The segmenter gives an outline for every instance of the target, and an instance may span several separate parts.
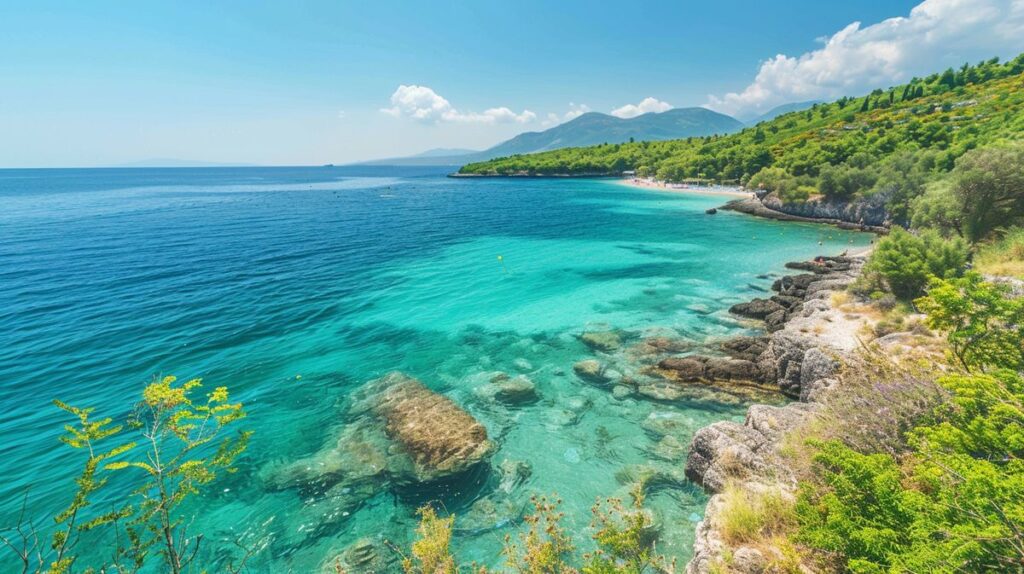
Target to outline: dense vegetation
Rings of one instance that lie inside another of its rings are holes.
[[[1020,572],[1024,567],[1024,380],[1019,372],[1024,366],[1024,300],[1009,297],[1004,290],[984,281],[971,272],[965,278],[950,280],[934,279],[928,295],[916,302],[928,315],[928,326],[946,333],[950,348],[962,371],[937,378],[938,384],[948,392],[948,399],[918,418],[896,451],[857,448],[836,439],[817,444],[815,479],[803,483],[796,509],[800,525],[795,539],[813,549],[838,569],[858,573],[947,572]]]
[[[957,159],[969,150],[1006,140],[1018,140],[1024,131],[1024,54],[1002,65],[995,59],[934,75],[860,97],[819,104],[807,110],[786,114],[735,134],[659,142],[643,142],[563,149],[544,153],[514,156],[463,166],[461,174],[528,175],[619,174],[627,169],[668,182],[698,179],[738,183],[779,193],[787,201],[800,201],[818,193],[838,200],[881,193],[896,222],[908,220],[910,201],[923,193],[925,184],[953,168]]]

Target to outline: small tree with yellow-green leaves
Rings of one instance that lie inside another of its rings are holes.
[[[226,437],[227,430],[246,414],[241,403],[230,403],[227,388],[219,387],[198,401],[191,395],[202,383],[196,378],[177,386],[175,377],[156,378],[144,391],[142,399],[126,424],[116,426],[111,418],[92,419],[93,408],[78,408],[55,400],[55,404],[78,420],[66,426],[60,442],[87,454],[82,472],[76,480],[77,489],[68,506],[53,518],[55,527],[47,537],[23,512],[18,524],[0,535],[0,541],[16,554],[25,574],[69,574],[75,571],[130,573],[140,571],[155,550],[171,574],[188,571],[200,548],[202,534],[188,535],[180,511],[182,502],[224,473],[234,472],[234,462],[245,449],[251,433],[243,430]],[[79,564],[76,548],[84,533],[108,527],[109,532],[96,532],[97,536],[107,535],[114,538],[109,545],[113,550],[108,563],[92,568]],[[137,473],[128,476],[136,486],[124,497],[110,496],[116,501],[107,513],[93,510],[95,494],[107,485],[112,473]],[[141,438],[108,448],[111,439],[137,432]]]

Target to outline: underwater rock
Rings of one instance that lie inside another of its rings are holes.
[[[656,463],[644,463],[624,466],[615,473],[616,482],[631,489],[638,486],[643,489],[644,494],[663,489],[681,489],[686,487],[688,480],[684,472],[674,465],[668,465]]]
[[[505,495],[494,496],[493,495],[479,499],[472,504],[466,513],[459,515],[454,530],[463,534],[476,535],[518,523],[525,516],[526,507],[524,503],[516,501]]]
[[[319,569],[320,574],[335,574],[339,572],[388,572],[395,568],[396,553],[387,548],[383,540],[363,537],[346,548],[340,555],[330,558],[321,565]]]
[[[473,393],[482,398],[512,406],[516,406],[536,402],[539,396],[536,390],[536,385],[529,379],[522,375],[511,377],[504,373],[497,373],[492,376],[489,382],[473,389]]]
[[[445,396],[435,393],[418,381],[400,373],[391,373],[364,386],[356,391],[348,414],[356,420],[342,428],[337,440],[313,455],[283,466],[270,467],[262,473],[269,489],[297,488],[302,492],[323,492],[336,486],[343,488],[372,484],[381,489],[389,479],[399,483],[433,481],[459,474],[484,460],[495,449],[483,425]]]
[[[339,483],[358,484],[365,482],[380,482],[385,480],[390,467],[395,465],[389,450],[390,443],[382,426],[364,418],[345,427],[332,445],[309,456],[285,465],[271,465],[262,472],[265,486],[272,490],[295,488],[305,494],[324,492]]]
[[[580,340],[591,349],[599,351],[608,352],[616,350],[621,346],[622,342],[620,334],[614,331],[599,331],[595,332],[585,332],[580,336]]]
[[[511,460],[505,459],[498,466],[498,472],[500,476],[499,484],[497,490],[509,494],[524,483],[532,474],[532,466],[526,461]]]
[[[448,398],[429,389],[420,382],[401,373],[394,372],[372,382],[362,389],[365,404],[384,423],[387,436],[405,451],[414,463],[413,471],[416,482],[427,482],[459,473],[478,463],[491,454],[495,446],[488,438],[487,431],[478,421]]]
[[[692,418],[679,412],[668,411],[664,412],[655,411],[649,414],[640,424],[641,428],[646,432],[656,438],[662,438],[666,436],[673,435],[679,437],[689,436],[692,432],[697,423]]]
[[[632,395],[633,391],[629,386],[620,384],[614,386],[612,390],[612,394],[615,399],[621,400],[625,399]]]
[[[577,362],[573,365],[573,369],[576,375],[581,379],[587,382],[599,384],[605,384],[610,380],[605,374],[605,367],[597,360],[590,359]]]
[[[676,436],[670,435],[665,435],[654,446],[647,449],[648,454],[655,458],[669,462],[680,462],[686,459],[687,451],[687,445],[683,444]]]
[[[523,358],[518,358],[513,361],[513,366],[518,369],[522,371],[533,371],[533,366],[530,362]]]

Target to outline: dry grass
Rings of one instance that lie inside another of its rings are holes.
[[[796,518],[792,498],[786,495],[778,488],[755,492],[730,482],[722,493],[722,507],[716,518],[723,539],[731,545],[736,546],[745,544],[754,545],[766,543],[773,538],[785,535],[796,526]]]
[[[1014,228],[1009,231],[1000,239],[982,246],[977,251],[974,258],[974,269],[984,274],[1008,276],[1024,279],[1024,228]]]

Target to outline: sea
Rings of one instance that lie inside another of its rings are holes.
[[[708,496],[683,476],[686,449],[695,430],[719,420],[742,420],[749,397],[710,392],[680,400],[657,400],[634,393],[627,379],[648,377],[651,358],[642,352],[643,342],[655,336],[711,353],[724,337],[758,332],[759,326],[728,314],[730,305],[767,294],[787,262],[863,247],[871,236],[817,225],[766,220],[726,211],[705,213],[730,198],[714,193],[687,193],[629,187],[616,180],[448,178],[444,167],[329,167],[0,169],[0,529],[30,522],[44,535],[52,529],[54,514],[69,503],[85,454],[58,441],[70,416],[53,405],[54,398],[123,422],[154,377],[202,378],[205,391],[224,385],[248,413],[236,426],[254,433],[234,472],[218,478],[179,508],[190,537],[203,536],[196,563],[216,573],[245,559],[246,572],[333,572],[342,561],[354,572],[396,572],[416,535],[417,509],[428,504],[455,518],[452,546],[462,562],[500,567],[506,537],[517,540],[536,495],[559,501],[564,525],[582,552],[592,549],[592,506],[605,497],[625,498],[639,476],[651,477],[645,503],[659,531],[657,551],[685,563]],[[466,475],[431,484],[395,484],[385,475],[356,489],[283,488],[271,478],[288,465],[329,456],[355,421],[348,399],[361,386],[394,370],[404,373],[451,400],[483,424],[496,447],[487,461]],[[535,400],[509,404],[480,389],[507,378],[533,384]],[[76,548],[79,566],[104,564],[114,542],[98,534]],[[93,511],[128,497],[132,480],[120,470],[96,499]],[[593,359],[607,366],[612,381],[599,385],[575,375],[574,364]],[[615,348],[594,349],[580,338],[586,333],[615,333]],[[0,572],[18,569],[16,555],[0,548]]]

